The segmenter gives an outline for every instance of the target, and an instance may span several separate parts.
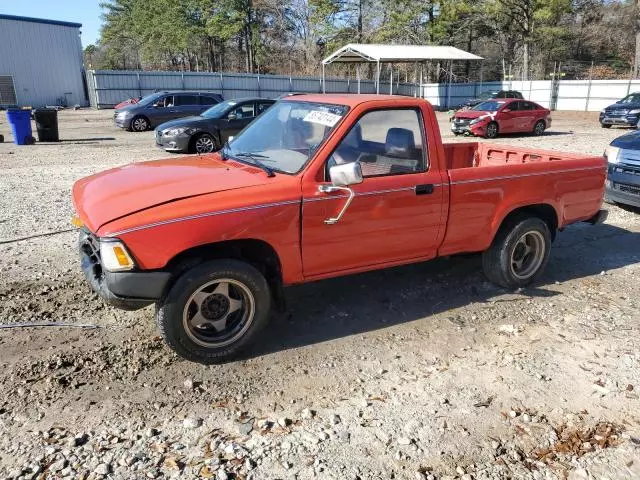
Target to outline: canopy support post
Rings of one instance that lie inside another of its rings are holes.
[[[380,63],[378,59],[376,62],[377,66],[376,81],[376,94],[378,94],[380,93],[379,89],[380,91]]]
[[[357,64],[356,67],[357,85],[357,93],[359,94],[361,93],[360,78],[359,68],[359,64]]]
[[[452,61],[450,61],[449,64],[449,76],[448,80],[447,97],[447,109],[451,109],[451,97],[452,77]]]
[[[323,61],[322,66],[322,92],[323,94],[326,93],[325,88],[325,65]]]
[[[394,65],[390,64],[390,90],[389,94],[392,95],[393,95],[393,66]]]

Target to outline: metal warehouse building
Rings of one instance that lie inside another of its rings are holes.
[[[88,104],[83,68],[83,55],[80,34],[81,24],[0,14],[0,106],[27,106],[40,107],[46,105],[55,105],[72,106],[78,104],[84,106]]]

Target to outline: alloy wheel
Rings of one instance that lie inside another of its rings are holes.
[[[544,260],[545,254],[545,240],[543,234],[537,231],[530,231],[523,234],[516,243],[511,253],[510,260],[510,268],[513,275],[520,280],[525,280],[533,276],[537,272]]]
[[[132,125],[134,130],[139,132],[146,131],[148,128],[148,123],[146,119],[141,117],[140,117],[133,119],[133,125]]]
[[[205,347],[222,347],[232,344],[245,333],[252,324],[255,314],[255,300],[249,288],[241,282],[233,279],[225,278],[214,280],[203,285],[191,295],[185,305],[183,313],[183,326],[188,336],[196,343]]]
[[[198,154],[210,153],[215,150],[215,145],[212,138],[207,135],[203,135],[196,139],[195,145],[195,149]]]

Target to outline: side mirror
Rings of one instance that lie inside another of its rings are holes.
[[[229,136],[227,140],[228,143],[231,143],[234,138],[234,136]]]
[[[360,163],[356,161],[344,164],[331,166],[329,170],[329,173],[332,184],[337,187],[346,187],[352,185],[363,183],[363,176]]]
[[[159,103],[155,103],[151,106],[154,108],[160,108],[161,106],[161,104]]]
[[[508,113],[512,111],[510,110],[512,109],[506,108],[501,111],[504,113]]]
[[[360,163],[356,161],[344,164],[336,165],[330,167],[329,174],[333,185],[326,185],[324,184],[319,186],[319,191],[323,193],[329,193],[341,190],[348,192],[349,195],[345,203],[340,211],[336,216],[325,219],[324,224],[331,225],[339,222],[355,197],[355,192],[348,186],[363,183],[363,178]]]
[[[232,113],[230,114],[229,114],[227,118],[229,119],[227,120],[233,120],[237,119],[237,115],[233,113]]]

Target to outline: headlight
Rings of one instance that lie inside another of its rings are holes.
[[[473,125],[479,123],[484,120],[485,120],[486,117],[482,116],[472,120],[469,125]]]
[[[602,114],[606,113],[606,109],[602,109],[600,113]]]
[[[128,111],[122,111],[117,114],[118,119],[119,118],[125,118],[130,115],[130,112]]]
[[[178,127],[180,128],[175,128],[166,130],[164,131],[164,135],[169,136],[177,136],[182,135],[184,134],[189,135],[194,132],[194,128],[182,127]]]
[[[608,162],[614,164],[618,164],[619,160],[620,148],[609,145],[605,150],[604,155]]]
[[[100,253],[102,266],[107,270],[111,272],[124,271],[133,269],[135,265],[126,248],[122,242],[116,241],[100,241]]]
[[[628,112],[628,114],[632,115],[636,114],[640,114],[640,109],[633,109]]]

